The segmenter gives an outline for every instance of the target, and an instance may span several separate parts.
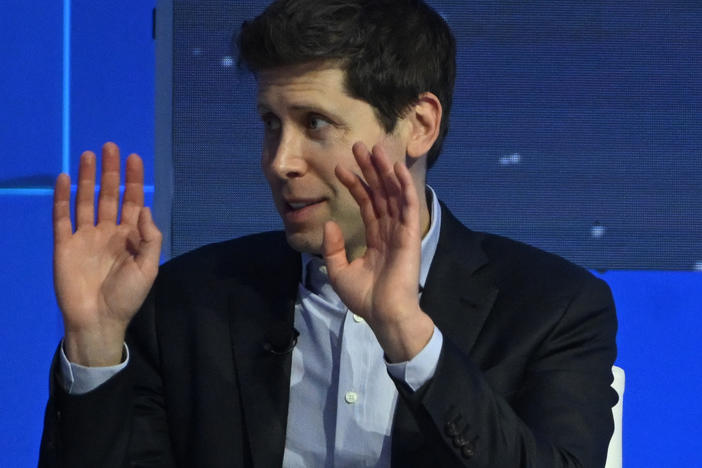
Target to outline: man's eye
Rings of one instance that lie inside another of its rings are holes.
[[[267,115],[262,116],[262,120],[267,131],[276,131],[280,129],[280,120],[277,118],[273,116]]]
[[[319,116],[310,116],[308,119],[308,129],[313,130],[318,130],[327,126],[330,125],[329,121]]]

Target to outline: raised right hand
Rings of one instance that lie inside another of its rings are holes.
[[[153,221],[149,208],[144,207],[143,180],[143,162],[137,154],[127,157],[125,185],[120,218],[118,223],[120,172],[119,148],[113,143],[106,143],[102,149],[102,170],[96,224],[94,213],[96,157],[92,152],[83,152],[80,161],[75,207],[76,228],[74,233],[70,215],[70,177],[65,174],[59,175],[55,185],[53,218],[54,232],[54,281],[57,300],[63,316],[65,332],[64,349],[69,360],[85,366],[106,366],[121,362],[122,347],[127,326],[142,304],[156,277],[161,246],[161,234]]]

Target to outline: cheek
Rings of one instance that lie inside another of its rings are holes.
[[[346,187],[339,183],[335,207],[336,214],[345,231],[353,230],[355,226],[361,224],[360,209],[358,205]]]
[[[337,164],[347,165],[344,161],[342,155],[342,150],[336,145],[320,143],[321,142],[313,142],[306,145],[303,150],[305,155],[306,160],[310,169],[320,177],[333,183],[338,183],[334,171]]]

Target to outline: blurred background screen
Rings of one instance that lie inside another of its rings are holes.
[[[458,43],[458,74],[449,135],[437,164],[429,173],[429,182],[458,217],[471,228],[502,234],[562,255],[578,264],[595,269],[702,269],[702,83],[701,2],[430,1],[451,25]],[[172,154],[163,153],[173,165],[172,251],[174,255],[213,241],[280,226],[258,166],[262,126],[255,112],[255,83],[245,70],[240,70],[230,42],[241,22],[258,14],[266,1],[175,1],[173,8],[173,71]]]

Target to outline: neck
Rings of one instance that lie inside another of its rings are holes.
[[[426,158],[421,158],[407,163],[410,170],[419,202],[420,228],[422,239],[426,235],[429,230],[431,222],[431,216],[429,208],[430,201],[428,199],[429,190],[426,186]]]
[[[428,233],[431,223],[431,216],[429,208],[429,201],[427,197],[428,188],[427,190],[424,183],[418,191],[418,197],[420,204],[419,211],[420,209],[420,223],[421,237],[423,238]]]

